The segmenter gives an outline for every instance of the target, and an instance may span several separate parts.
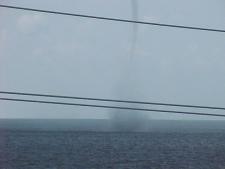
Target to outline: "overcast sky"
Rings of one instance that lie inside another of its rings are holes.
[[[145,101],[200,105],[225,107],[225,33],[209,32],[142,25],[138,25],[136,49],[133,61],[130,63],[130,50],[134,33],[132,24],[64,16],[0,8],[0,90],[78,96],[117,99],[124,99]],[[138,19],[144,21],[221,29],[225,29],[225,0],[215,0],[137,0],[138,6]],[[33,0],[1,0],[1,4],[12,5],[58,11],[119,18],[132,19],[132,11],[131,0]],[[108,113],[112,110],[105,110],[92,108],[70,107],[24,103],[17,103],[0,101],[0,118],[108,118]],[[187,115],[178,115],[158,113],[150,113],[150,118],[189,119],[206,119],[206,118]],[[133,78],[127,80],[127,67],[133,67],[129,71]],[[123,94],[123,91],[131,91],[132,95]]]

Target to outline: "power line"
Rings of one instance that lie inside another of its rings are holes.
[[[33,103],[46,104],[63,105],[68,106],[72,106],[89,107],[101,108],[108,109],[117,109],[126,110],[139,111],[156,112],[166,113],[183,114],[193,115],[210,116],[225,117],[225,115],[221,114],[202,113],[192,112],[177,111],[169,110],[151,109],[143,108],[124,107],[118,106],[109,106],[105,105],[89,104],[80,104],[76,103],[62,102],[49,101],[37,100],[24,99],[6,98],[0,98],[0,100],[6,101],[23,102]]]
[[[109,102],[125,103],[134,104],[152,105],[161,106],[179,107],[188,108],[208,109],[215,110],[225,110],[225,108],[223,107],[205,106],[196,105],[178,104],[163,103],[155,102],[147,102],[141,101],[123,100],[110,99],[100,98],[85,97],[69,96],[58,95],[44,94],[30,93],[18,92],[14,92],[4,91],[0,91],[0,94],[17,95],[29,96],[42,97],[58,98],[67,99],[84,100],[96,101]]]
[[[125,19],[115,18],[106,17],[90,15],[86,15],[80,14],[63,12],[48,10],[39,9],[22,7],[6,5],[0,4],[0,7],[5,8],[15,9],[20,10],[30,11],[37,12],[45,13],[62,15],[69,16],[86,18],[102,20],[114,21],[119,22],[132,23],[139,24],[156,26],[165,27],[177,28],[186,29],[197,30],[201,31],[205,31],[216,32],[225,33],[225,30],[223,29],[218,29],[208,28],[189,26],[180,25],[168,24],[154,22],[138,21],[137,21]]]

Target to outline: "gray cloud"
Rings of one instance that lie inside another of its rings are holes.
[[[139,25],[138,32],[136,50],[134,61],[135,65],[129,72],[133,79],[131,83],[139,83],[131,89],[136,96],[118,95],[118,86],[124,74],[125,67],[129,67],[129,55],[131,43],[133,25],[121,23],[107,22],[42,14],[38,19],[34,13],[1,9],[0,32],[8,32],[1,34],[1,44],[5,44],[0,50],[0,86],[2,90],[13,90],[42,93],[49,93],[122,99],[144,100],[162,102],[224,106],[225,94],[225,87],[224,68],[225,38],[221,34],[188,30],[182,30]],[[166,2],[162,0],[153,1],[145,0],[139,2],[140,20],[158,21],[168,23],[209,27],[216,28],[225,28],[224,18],[225,12],[222,8],[224,4],[223,0],[209,1],[181,1],[175,0]],[[37,8],[49,9],[112,17],[131,18],[130,1],[107,1],[100,0],[90,1],[78,0],[74,1],[70,0],[66,3],[60,0],[56,1],[34,1],[23,0],[19,1],[10,1],[11,4]],[[110,110],[63,107],[53,106],[0,102],[1,111],[0,117],[53,118],[108,118]],[[152,118],[206,119],[201,117],[184,116],[151,113]]]

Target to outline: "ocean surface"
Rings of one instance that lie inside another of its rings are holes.
[[[154,125],[153,129],[147,132],[137,132],[103,131],[98,131],[101,125],[105,125],[108,123],[93,122],[98,123],[97,127],[89,131],[80,124],[72,125],[61,125],[65,122],[60,122],[61,127],[58,126],[59,122],[53,121],[49,127],[47,127],[49,122],[41,120],[37,121],[27,120],[0,120],[0,169],[225,169],[225,137],[224,122],[205,122],[200,125],[198,122],[186,122],[175,124],[172,122],[159,121]],[[97,126],[89,122],[89,127]],[[42,124],[42,126],[37,127],[37,124]],[[59,128],[53,128],[55,124]],[[166,127],[162,127],[164,123]],[[188,127],[185,125],[192,125]]]

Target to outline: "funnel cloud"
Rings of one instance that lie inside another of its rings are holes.
[[[118,93],[118,97],[121,98],[128,98],[134,100],[136,99],[138,94],[135,89],[139,87],[139,85],[137,81],[132,73],[135,68],[135,61],[134,63],[135,58],[138,30],[138,26],[137,24],[133,24],[132,37],[132,41],[130,51],[129,59],[127,63],[127,65],[124,65],[124,69],[121,73],[121,79],[119,82],[118,87],[116,93]],[[139,111],[121,110],[114,110],[112,113],[111,118],[113,125],[113,129],[119,131],[142,131],[146,129],[147,129],[147,124],[148,118],[147,114]],[[136,21],[138,20],[138,4],[136,0],[131,0],[132,14],[132,19]],[[138,108],[138,106],[136,105],[128,104],[129,107],[133,107]]]

